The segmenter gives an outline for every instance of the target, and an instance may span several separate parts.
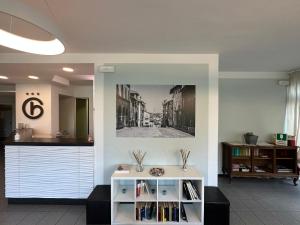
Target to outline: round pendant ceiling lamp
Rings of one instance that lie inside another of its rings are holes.
[[[13,49],[29,53],[43,55],[56,55],[61,54],[66,50],[62,42],[62,36],[58,30],[52,22],[50,18],[45,15],[40,14],[34,10],[30,7],[16,0],[0,0],[0,11],[2,14],[2,19],[0,30],[0,45]],[[43,35],[38,35],[39,37],[32,37],[32,33],[41,34],[43,33]],[[38,32],[32,32],[27,36],[25,34],[33,30]],[[24,29],[24,27],[28,27],[28,30]],[[42,40],[38,38],[41,37],[42,36]]]

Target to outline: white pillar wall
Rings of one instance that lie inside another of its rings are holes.
[[[103,126],[104,122],[104,74],[98,71],[98,66],[106,64],[136,63],[149,64],[203,64],[208,65],[209,86],[208,89],[209,94],[208,111],[208,149],[202,150],[203,151],[207,151],[207,174],[203,174],[206,178],[206,185],[217,186],[218,156],[218,71],[218,54],[65,54],[57,56],[46,56],[42,57],[35,55],[12,53],[8,53],[4,54],[0,54],[0,63],[94,63],[95,70],[94,93],[94,125],[95,131],[94,136],[95,142],[94,149],[95,153],[94,166],[95,170],[94,179],[94,184],[103,184],[104,180],[104,156],[105,152],[104,145],[104,130]]]

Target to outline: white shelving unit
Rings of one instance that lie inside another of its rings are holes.
[[[111,223],[114,224],[164,224],[188,224],[203,225],[204,217],[204,179],[194,167],[189,167],[187,171],[183,171],[179,166],[145,166],[144,172],[135,172],[135,166],[131,166],[129,174],[120,174],[114,173],[111,178]],[[179,207],[179,222],[172,221],[162,222],[158,220],[158,207],[160,204],[169,203],[177,203]],[[154,203],[156,208],[156,212],[150,220],[145,219],[142,221],[136,219],[136,208],[138,204],[150,204]],[[194,200],[188,200],[183,193],[183,180],[191,180],[200,194],[200,199]],[[136,188],[138,182],[146,180],[149,185],[149,194],[145,193],[141,194],[137,197]],[[149,174],[150,169],[154,167],[159,167],[164,168],[165,174],[161,177],[154,177]],[[181,216],[181,204],[183,203],[188,221],[183,220]]]

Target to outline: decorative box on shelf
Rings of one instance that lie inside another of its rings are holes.
[[[274,143],[275,145],[288,146],[288,135],[283,133],[276,133],[274,136],[275,141]]]
[[[192,165],[185,171],[179,166],[156,166],[164,169],[164,175],[159,177],[152,176],[149,172],[154,166],[145,166],[143,172],[136,172],[135,166],[130,166],[130,172],[126,174],[114,173],[111,178],[111,224],[157,224],[161,223],[174,224],[178,224],[185,223],[202,225],[204,220],[204,179]]]

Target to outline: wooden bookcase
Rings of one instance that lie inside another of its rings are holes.
[[[120,174],[114,173],[111,178],[111,223],[114,224],[190,224],[204,225],[204,178],[197,171],[194,167],[188,167],[188,171],[184,171],[178,166],[146,166],[143,172],[135,172],[135,166],[131,166],[129,174]],[[164,222],[159,221],[158,211],[159,205],[164,203],[176,203],[179,207],[179,222],[172,221]],[[146,203],[150,204],[154,203],[156,208],[156,212],[150,220],[146,220],[141,221],[136,219],[136,209],[139,204],[146,204]],[[183,193],[183,180],[192,180],[197,190],[200,195],[200,199],[194,200],[188,200]],[[142,194],[137,197],[137,185],[141,180],[145,181],[146,180],[150,187],[150,190],[155,190],[149,194],[147,193]],[[159,167],[164,168],[165,174],[160,177],[154,177],[149,174],[149,170],[154,167]],[[183,220],[181,216],[181,204],[185,205],[184,206],[188,222]]]
[[[272,145],[273,144],[259,145],[236,144],[224,142],[222,144],[223,155],[222,160],[223,158],[222,173],[228,175],[231,182],[232,177],[276,177],[280,178],[289,177],[293,179],[294,185],[297,185],[298,178],[297,163],[297,147],[284,146]]]

